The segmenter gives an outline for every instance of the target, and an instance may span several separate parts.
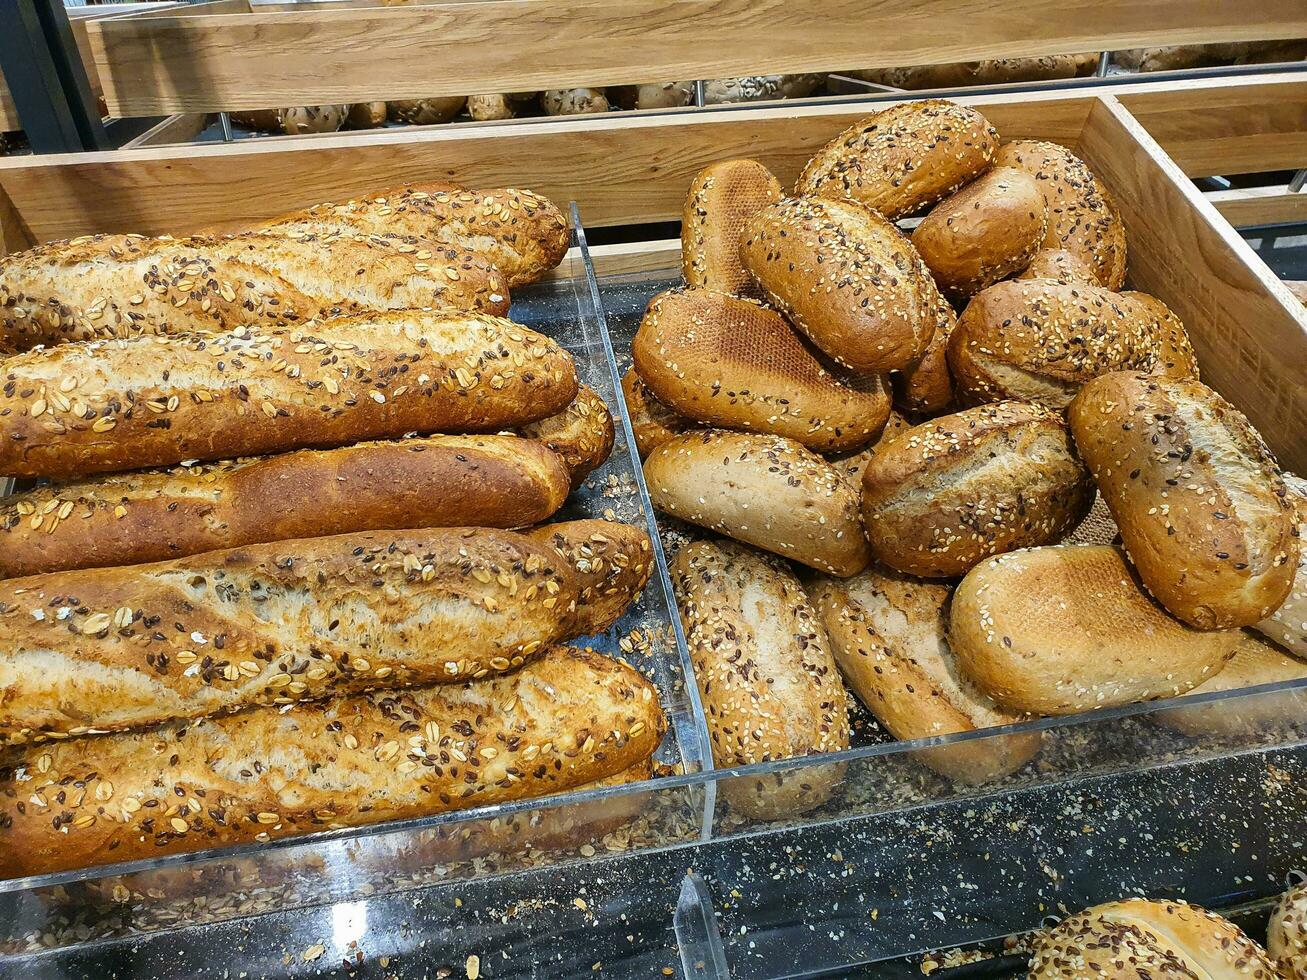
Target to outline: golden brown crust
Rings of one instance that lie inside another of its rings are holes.
[[[1101,286],[1093,266],[1078,254],[1059,248],[1040,248],[1034,255],[1024,270],[1014,278],[1022,280],[1037,279],[1049,279],[1062,282],[1081,282],[1096,286]]]
[[[653,571],[654,561],[649,535],[642,528],[610,521],[592,519],[563,522],[545,525],[530,532],[530,537],[551,547],[564,558],[577,589],[576,607],[571,622],[578,635],[599,634],[611,627],[630,606],[647,583]]]
[[[703,287],[742,296],[762,297],[758,287],[740,261],[740,242],[746,221],[763,208],[780,200],[782,195],[779,182],[766,167],[754,160],[740,159],[715,163],[699,172],[692,181],[683,210],[681,235],[683,276],[688,287]]]
[[[895,404],[905,412],[926,415],[937,414],[951,405],[955,397],[955,387],[947,359],[948,342],[957,324],[957,315],[949,301],[939,291],[928,272],[923,272],[921,283],[928,305],[935,310],[935,329],[924,353],[919,360],[892,375]]]
[[[1136,291],[1126,291],[1119,294],[1121,302],[1129,308],[1133,308],[1148,324],[1158,346],[1158,361],[1152,372],[1167,377],[1200,379],[1199,367],[1194,350],[1181,320],[1163,301],[1149,294]]]
[[[1288,499],[1294,506],[1299,538],[1299,554],[1298,565],[1288,597],[1267,617],[1252,627],[1307,661],[1307,543],[1307,481],[1285,472],[1283,478],[1289,491]]]
[[[862,475],[867,465],[880,449],[889,443],[893,438],[912,427],[912,423],[897,411],[891,410],[888,420],[880,435],[867,447],[855,453],[828,457],[828,461],[837,471],[854,489],[856,494],[861,495]]]
[[[591,653],[556,646],[512,675],[471,682],[296,705],[288,710],[261,709],[145,732],[76,739],[24,750],[0,777],[0,820],[7,844],[0,862],[5,877],[38,874],[425,815],[558,792],[612,776],[650,757],[667,727],[655,689],[642,675],[620,662]]]
[[[1279,968],[1284,980],[1307,980],[1307,886],[1300,885],[1285,892],[1271,915],[1267,932],[1267,951]]]
[[[658,446],[693,427],[694,422],[677,414],[657,399],[636,373],[635,368],[631,367],[626,371],[621,380],[622,390],[639,456],[643,460]]]
[[[561,457],[570,474],[572,489],[577,489],[592,472],[608,460],[613,448],[615,439],[615,429],[612,416],[607,405],[591,387],[581,384],[574,399],[559,413],[518,427],[518,433],[524,437],[537,440]]]
[[[388,116],[395,121],[411,125],[430,125],[449,122],[456,118],[464,107],[466,100],[465,96],[447,96],[431,98],[410,100],[388,100]]]

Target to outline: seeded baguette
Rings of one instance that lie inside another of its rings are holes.
[[[683,276],[688,287],[702,287],[741,296],[761,298],[761,292],[740,260],[740,244],[746,221],[763,208],[780,200],[782,195],[779,181],[766,167],[754,160],[740,159],[714,163],[698,173],[692,181],[683,210],[681,237]]]
[[[627,407],[638,454],[643,461],[658,446],[694,426],[692,421],[676,413],[657,399],[636,373],[635,368],[631,367],[626,371],[621,380],[623,396]]]
[[[687,433],[658,446],[644,462],[644,473],[654,507],[667,514],[836,575],[848,576],[864,569],[870,557],[858,510],[858,493],[832,465],[795,442],[779,437],[711,430]]]
[[[601,521],[552,529],[574,548],[598,533],[606,561],[583,566],[545,538],[483,528],[352,534],[255,545],[148,565],[75,571],[6,580],[0,584],[0,679],[7,693],[0,711],[0,743],[22,743],[39,737],[122,730],[267,704],[281,704],[384,687],[459,681],[507,671],[551,643],[604,630],[624,610],[647,579],[650,565],[648,536],[639,529]]]
[[[1279,968],[1284,980],[1307,980],[1307,886],[1299,885],[1284,893],[1270,916],[1267,932],[1267,951]]]
[[[580,384],[574,400],[559,413],[519,426],[517,431],[521,436],[538,441],[561,457],[570,474],[571,489],[576,490],[589,474],[607,461],[613,449],[615,437],[614,423],[608,407],[595,391],[587,385]]]
[[[799,583],[783,562],[732,542],[706,541],[685,545],[672,563],[671,574],[688,648],[705,710],[715,764],[721,768],[842,750],[849,746],[848,698],[822,629]],[[810,769],[798,775],[731,779],[721,785],[729,805],[750,817],[781,818],[805,812],[828,800],[843,778],[843,765]]]
[[[578,393],[572,357],[552,340],[509,321],[471,312],[392,311],[317,321],[297,327],[83,342],[27,352],[0,363],[0,474],[64,479],[94,473],[270,453],[304,447],[323,447],[417,432],[461,433],[498,430],[559,413]]]
[[[558,455],[534,440],[503,436],[433,436],[395,442],[371,442],[325,450],[311,450],[174,469],[104,476],[67,484],[46,485],[0,500],[0,578],[74,569],[148,563],[250,544],[361,531],[470,526],[513,528],[540,523],[561,507],[569,491],[569,472]]]
[[[1068,416],[1076,444],[1120,530],[1123,543],[1148,590],[1172,614],[1201,630],[1255,625],[1276,610],[1291,591],[1301,550],[1293,504],[1268,448],[1244,416],[1213,390],[1195,380],[1169,379],[1123,372],[1094,380],[1072,402]]]
[[[630,666],[596,654],[555,646],[514,674],[479,681],[336,699],[278,710],[266,708],[143,732],[75,739],[29,749],[8,763],[0,778],[0,825],[4,840],[0,868],[5,877],[39,874],[439,813],[559,792],[615,775],[651,757],[667,727],[654,686]]]

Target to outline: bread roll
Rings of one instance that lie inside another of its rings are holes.
[[[864,569],[870,557],[858,510],[858,494],[829,463],[792,440],[770,436],[707,430],[684,434],[657,447],[645,461],[644,472],[652,504],[660,511],[833,574],[847,577]]]
[[[1293,583],[1288,596],[1276,610],[1253,627],[1299,657],[1307,659],[1307,547],[1303,543],[1307,538],[1307,481],[1286,472],[1283,478],[1290,493],[1288,498],[1294,505],[1299,541],[1299,557]]]
[[[627,370],[622,378],[622,389],[630,420],[638,454],[642,460],[661,444],[670,440],[693,426],[693,422],[677,414],[657,399],[640,378],[633,367]]]
[[[1003,712],[959,671],[947,641],[947,610],[951,587],[912,578],[874,565],[853,578],[840,580],[814,575],[806,585],[841,672],[849,688],[896,739],[911,740],[1014,724],[1020,717]],[[1037,732],[964,742],[921,752],[916,756],[923,764],[955,780],[973,784],[987,782],[1018,770],[1038,752],[1043,736]]]
[[[606,91],[609,102],[627,110],[650,110],[675,108],[693,104],[695,95],[694,81],[672,81],[627,86],[609,87]]]
[[[972,408],[914,427],[880,448],[863,473],[863,516],[873,556],[894,569],[926,577],[961,576],[988,556],[1057,541],[1087,514],[1095,495],[1089,475],[1076,456],[1061,416],[1038,406],[1016,401]]]
[[[848,698],[823,633],[798,581],[783,563],[731,542],[703,541],[685,545],[672,563],[671,574],[686,640],[706,715],[715,766],[724,768],[847,749],[849,744]],[[790,777],[775,775],[727,780],[720,785],[730,805],[748,816],[776,820],[806,812],[828,800],[843,776],[843,766],[812,768]]]
[[[1023,280],[1032,279],[1049,279],[1064,282],[1081,282],[1096,286],[1101,286],[1093,266],[1078,254],[1059,248],[1041,248],[1035,254],[1024,270],[1014,278]]]
[[[308,133],[330,133],[338,131],[344,123],[349,111],[348,104],[290,107],[279,111],[280,128],[288,135],[296,135]]]
[[[779,314],[755,302],[702,288],[659,293],[650,303],[631,346],[636,371],[658,400],[680,414],[703,424],[787,437],[817,451],[834,452],[862,447],[882,430],[890,409],[889,385],[882,377],[860,384],[847,384],[828,371]]]
[[[705,287],[741,296],[761,298],[761,291],[741,262],[740,247],[743,230],[748,220],[764,208],[779,201],[782,195],[779,182],[766,167],[754,160],[738,159],[715,163],[700,171],[693,180],[684,206],[681,231],[682,269],[686,285],[693,287]]]
[[[516,114],[514,103],[503,94],[486,94],[484,95],[472,95],[467,98],[466,107],[470,117],[476,121],[485,121],[515,118]]]
[[[795,185],[797,195],[855,199],[890,220],[909,216],[947,196],[989,169],[998,146],[998,134],[982,115],[973,109],[938,99],[902,103],[876,113],[839,134],[808,162]]]
[[[854,77],[892,87],[911,90],[964,87],[978,85],[1009,84],[1019,82],[1069,78],[1092,73],[1098,59],[1096,52],[1085,55],[1060,55],[993,59],[936,65],[907,66],[884,69],[869,69],[847,72]]]
[[[1267,932],[1267,951],[1278,967],[1284,980],[1307,980],[1307,885],[1299,885],[1283,893],[1269,920]]]
[[[257,710],[142,732],[74,739],[29,749],[5,760],[0,779],[0,815],[8,845],[0,856],[0,872],[6,877],[33,875],[446,812],[563,791],[615,775],[651,756],[667,728],[655,688],[640,673],[620,662],[593,653],[555,647],[510,676]]]
[[[957,324],[957,315],[949,301],[941,294],[927,270],[923,270],[920,282],[928,304],[935,312],[935,330],[921,358],[892,376],[895,403],[907,413],[931,415],[937,414],[945,409],[954,401],[955,387],[947,359],[948,342]]]
[[[1067,149],[1054,143],[1024,140],[1006,144],[998,149],[993,165],[1021,169],[1035,177],[1044,195],[1049,220],[1043,247],[1069,251],[1091,264],[1100,283],[1108,289],[1119,290],[1124,283],[1126,271],[1126,242],[1125,227],[1107,189],[1084,163]]]
[[[256,543],[360,531],[459,526],[522,527],[544,521],[562,505],[569,491],[569,472],[559,455],[533,440],[502,436],[434,436],[395,442],[368,442],[328,450],[309,450],[177,469],[103,476],[66,484],[47,485],[0,500],[0,579],[70,569],[146,563]]]
[[[355,103],[349,106],[345,120],[345,125],[352,129],[365,129],[378,128],[385,125],[388,112],[387,103],[382,101]]]
[[[1163,301],[1146,293],[1135,291],[1126,291],[1119,294],[1120,302],[1146,320],[1152,335],[1157,338],[1158,350],[1158,360],[1152,372],[1166,377],[1199,379],[1199,367],[1194,350],[1181,320]]]
[[[389,117],[394,121],[412,125],[430,125],[450,122],[458,116],[465,106],[466,96],[445,96],[441,97],[413,100],[392,100],[388,102]]]
[[[571,89],[548,90],[540,93],[540,105],[546,114],[552,116],[603,113],[609,111],[610,105],[602,89],[593,88],[575,88]]]
[[[1294,509],[1270,452],[1244,416],[1215,392],[1196,381],[1158,378],[1122,372],[1091,381],[1071,405],[1068,416],[1076,445],[1120,529],[1124,545],[1148,590],[1175,616],[1202,630],[1254,625],[1277,609],[1291,591],[1300,553]]]
[[[728,104],[807,97],[821,84],[824,75],[805,73],[800,74],[778,74],[745,76],[708,80],[705,85],[704,105]]]
[[[937,311],[921,284],[920,261],[911,245],[892,223],[853,201],[787,198],[759,212],[746,223],[741,249],[741,261],[760,286],[765,297],[828,356],[856,372],[872,374],[903,368],[920,359],[933,335]]]
[[[608,407],[595,391],[586,385],[580,383],[575,399],[559,413],[519,426],[517,432],[523,437],[536,440],[560,456],[570,475],[571,489],[576,490],[592,472],[608,460],[613,448],[615,439],[614,421]]]
[[[647,583],[653,571],[654,559],[648,533],[636,526],[601,520],[576,520],[543,525],[528,533],[530,537],[552,548],[563,557],[578,591],[572,621],[576,628],[587,634],[602,633],[615,623],[626,611]]]
[[[897,411],[891,410],[885,426],[880,435],[867,447],[855,453],[830,457],[829,461],[836,470],[854,489],[856,494],[861,495],[862,476],[867,465],[880,449],[888,444],[891,440],[912,427],[912,423]]]
[[[278,452],[300,447],[324,447],[418,432],[494,431],[559,412],[577,395],[577,384],[572,357],[552,340],[510,321],[474,313],[395,311],[315,321],[295,327],[84,342],[24,353],[0,363],[0,474],[64,479],[93,473]]]
[[[1045,715],[1060,715],[1182,694],[1219,672],[1240,638],[1237,631],[1203,632],[1190,629],[1150,599],[1121,550],[1110,546],[1068,545],[1018,551],[992,558],[973,569],[955,590],[950,615],[950,643],[963,671],[996,701],[1011,711]]]

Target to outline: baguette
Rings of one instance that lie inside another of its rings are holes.
[[[723,768],[841,750],[849,747],[848,698],[818,621],[798,581],[782,562],[731,542],[704,541],[685,545],[672,563],[671,574],[690,657],[705,709],[715,766]],[[778,819],[805,812],[825,802],[839,785],[844,769],[843,765],[809,769],[796,776],[741,777],[723,782],[723,791],[730,806],[750,817]]]
[[[643,530],[599,522],[583,522],[579,528],[558,527],[565,541],[602,532],[608,561],[578,570],[574,556],[555,549],[552,541],[502,530],[466,528],[342,535],[250,546],[149,565],[67,572],[0,581],[0,679],[7,694],[0,708],[0,743],[145,727],[171,719],[194,718],[248,707],[356,693],[373,688],[460,681],[508,671],[549,644],[606,629],[642,587],[649,571],[649,543]]]
[[[512,675],[479,681],[336,699],[278,710],[261,709],[143,732],[75,739],[29,749],[7,762],[0,780],[0,824],[7,845],[0,854],[0,871],[6,879],[427,815],[554,793],[610,777],[650,757],[667,727],[654,686],[626,664],[595,654],[556,646]]]
[[[1048,279],[1064,282],[1081,282],[1096,286],[1101,286],[1094,267],[1080,255],[1060,248],[1041,248],[1034,254],[1026,268],[1014,278],[1022,280],[1033,279]]]
[[[798,444],[785,438],[712,430],[690,432],[658,446],[645,461],[644,472],[653,506],[663,512],[832,574],[846,576],[862,571],[869,559],[868,546],[858,511],[858,494],[828,462]]]
[[[658,446],[693,427],[693,422],[673,411],[657,399],[636,373],[635,368],[631,366],[624,374],[621,381],[623,394],[631,424],[638,454],[643,461]]]
[[[1289,492],[1289,499],[1294,505],[1299,543],[1299,560],[1289,595],[1273,613],[1252,627],[1299,657],[1307,660],[1307,545],[1303,545],[1307,537],[1307,481],[1286,472],[1283,477]]]
[[[1217,673],[1230,657],[1241,635],[1236,631],[1202,632],[1189,628],[1150,599],[1121,550],[1110,546],[1073,545],[1030,549],[998,556],[974,568],[955,590],[950,613],[949,641],[963,671],[999,704],[1012,711],[1043,715],[1060,715],[1183,694]]]
[[[560,456],[570,475],[571,490],[579,488],[588,475],[608,460],[613,448],[615,439],[614,423],[608,407],[595,391],[586,385],[580,384],[574,400],[559,413],[518,427],[517,432],[523,437],[536,440]]]
[[[60,485],[47,485],[0,500],[0,578],[75,569],[147,563],[257,543],[370,530],[470,526],[513,528],[540,523],[561,507],[569,491],[569,472],[558,455],[534,440],[503,436],[435,436],[395,442],[372,442],[325,450],[311,450],[168,470],[111,475]]]
[[[955,399],[955,387],[947,359],[948,343],[957,324],[957,316],[951,304],[941,293],[923,264],[920,282],[928,307],[934,310],[935,328],[930,341],[920,359],[892,375],[895,404],[905,412],[930,415],[937,414],[949,406]]]
[[[901,103],[868,117],[838,135],[807,163],[796,184],[796,195],[855,199],[892,221],[911,215],[945,197],[983,173],[992,164],[998,145],[998,134],[978,111],[946,101],[936,99]]]
[[[827,370],[778,313],[757,303],[706,288],[662,292],[651,300],[631,346],[635,369],[657,399],[674,411],[705,425],[783,436],[818,451],[833,452],[861,447],[881,431],[891,409],[888,385],[882,377],[848,385]]]
[[[854,201],[787,198],[753,216],[745,226],[740,258],[769,301],[830,358],[859,373],[877,374],[906,367],[923,356],[935,328],[936,307],[921,282],[921,261],[908,241],[892,223]]]
[[[780,183],[768,169],[754,160],[728,160],[713,164],[698,173],[692,181],[683,212],[681,235],[683,275],[687,286],[707,288],[746,297],[762,298],[758,287],[740,261],[740,244],[745,223],[757,212],[781,199]]]
[[[910,740],[1008,725],[1020,720],[1019,716],[1002,711],[959,670],[946,638],[950,586],[911,578],[873,565],[858,576],[842,580],[814,575],[806,585],[829,639],[834,657],[849,688],[896,739]],[[1038,751],[1043,737],[1036,731],[963,742],[918,753],[920,762],[952,779],[971,784],[988,782],[1021,769]]]
[[[24,353],[0,363],[0,474],[64,479],[92,473],[277,452],[300,447],[323,447],[408,433],[494,431],[560,412],[577,394],[576,374],[570,355],[550,339],[511,322],[477,313],[394,311],[316,321],[299,327],[84,342]]]
[[[1123,543],[1148,590],[1172,614],[1201,630],[1255,625],[1276,610],[1291,591],[1301,550],[1293,505],[1267,446],[1242,414],[1211,389],[1196,381],[1159,378],[1124,372],[1100,378],[1086,386],[1071,405],[1068,416],[1077,447],[1121,531]]]
[[[1307,886],[1301,884],[1283,893],[1270,917],[1267,932],[1267,951],[1276,963],[1284,980],[1307,980]]]

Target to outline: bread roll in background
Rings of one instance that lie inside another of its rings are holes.
[[[855,199],[890,220],[907,217],[947,196],[989,169],[998,146],[998,133],[978,111],[943,100],[926,100],[900,103],[864,119],[835,137],[807,163],[796,184],[796,195]]]
[[[1121,372],[1099,378],[1084,387],[1070,407],[1068,417],[1077,447],[1119,527],[1124,545],[1148,590],[1174,615],[1200,630],[1252,626],[1275,611],[1290,593],[1301,552],[1293,504],[1268,448],[1242,413],[1201,382]]]
[[[858,493],[832,465],[797,443],[780,437],[712,430],[683,434],[657,447],[645,461],[644,472],[653,507],[667,514],[836,575],[848,576],[864,569],[870,557],[858,509]]]
[[[363,129],[378,128],[384,125],[387,119],[388,110],[386,102],[382,101],[355,103],[350,106],[344,122],[347,127],[353,129]]]
[[[845,73],[857,78],[892,87],[913,90],[1013,83],[1018,82],[1069,78],[1093,73],[1098,61],[1097,52],[1077,55],[1068,54],[1062,55],[992,59],[934,65],[907,66],[883,69],[863,69]]]
[[[1136,291],[1126,291],[1119,294],[1120,302],[1146,320],[1153,336],[1157,338],[1158,348],[1158,360],[1152,372],[1166,377],[1199,379],[1200,375],[1198,362],[1191,343],[1181,320],[1163,301],[1149,294]]]
[[[516,432],[522,437],[535,440],[559,455],[570,474],[571,489],[578,489],[588,475],[609,459],[615,442],[615,425],[609,408],[593,389],[584,384],[579,384],[576,397],[559,413],[518,426]]]
[[[928,270],[923,270],[919,280],[928,305],[935,311],[935,330],[921,358],[891,376],[896,403],[904,412],[928,415],[937,414],[950,406],[955,399],[955,387],[947,359],[948,343],[957,324],[957,314],[949,302],[938,289]]]
[[[621,380],[623,396],[626,403],[638,454],[643,461],[656,448],[695,425],[692,421],[676,413],[658,400],[636,373],[635,368],[631,366],[624,374]]]
[[[812,575],[804,581],[830,642],[833,655],[849,688],[896,739],[909,740],[977,730],[1015,723],[1021,717],[1002,711],[959,670],[947,641],[947,609],[951,591],[949,585],[917,579],[875,565],[847,580]],[[983,783],[1018,770],[1037,753],[1043,736],[1036,732],[959,743],[918,753],[919,762],[953,779],[968,783]]]
[[[450,122],[458,116],[466,104],[466,96],[447,96],[414,100],[392,100],[387,103],[389,116],[392,121],[414,125],[430,125]]]
[[[706,716],[715,766],[722,768],[843,750],[849,746],[848,697],[823,632],[799,582],[783,562],[730,541],[703,541],[685,545],[676,556],[670,570],[684,632]],[[773,820],[798,815],[824,803],[838,786],[844,766],[814,767],[790,776],[775,775],[724,780],[720,785],[729,805],[748,816]]]
[[[514,118],[517,114],[514,102],[509,99],[505,94],[485,94],[468,96],[466,106],[470,117],[476,121],[488,121]]]
[[[704,105],[730,104],[804,97],[811,94],[822,82],[824,75],[809,73],[741,76],[709,80],[705,83]]]
[[[761,291],[741,262],[740,245],[744,228],[749,219],[764,208],[779,201],[782,195],[779,182],[766,167],[754,160],[738,159],[712,164],[698,173],[691,183],[683,211],[681,238],[683,278],[689,287],[704,287],[741,296],[761,298]]]
[[[1307,885],[1300,884],[1286,891],[1281,897],[1270,917],[1267,932],[1267,951],[1278,967],[1284,980],[1307,980]]]
[[[1011,550],[1055,542],[1082,519],[1092,504],[1094,492],[1088,473],[1077,458],[1062,417],[1049,410],[1023,402],[1003,402],[979,406],[916,426],[880,447],[863,472],[863,517],[873,556],[894,569],[926,577],[961,576],[985,558]]]
[[[855,453],[829,457],[829,462],[849,483],[860,497],[862,485],[862,475],[867,465],[880,449],[894,438],[912,427],[912,423],[903,415],[892,409],[882,432],[869,446]]]
[[[1293,296],[1305,305],[1307,305],[1307,281],[1295,281],[1285,280],[1284,284]]]
[[[1299,657],[1307,659],[1307,543],[1307,492],[1307,481],[1285,472],[1283,478],[1289,493],[1289,500],[1293,503],[1299,538],[1299,556],[1297,568],[1289,595],[1276,610],[1253,627]]]
[[[1010,552],[977,565],[956,588],[950,614],[950,643],[961,667],[984,691],[1009,710],[1042,715],[1063,715],[1138,701],[1181,695],[1216,674],[1225,665],[1241,635],[1236,631],[1201,632],[1172,617],[1146,593],[1122,551],[1111,546],[1065,545]]]
[[[1036,252],[1027,266],[1015,278],[1020,280],[1039,279],[1049,279],[1062,282],[1082,282],[1101,287],[1094,267],[1078,254],[1059,248],[1042,248]]]
[[[935,206],[913,232],[911,240],[941,290],[952,299],[964,299],[1026,267],[1044,240],[1047,224],[1043,194],[1034,176],[1010,167],[994,167]]]
[[[605,90],[610,103],[627,110],[649,110],[675,108],[688,105],[694,102],[694,81],[670,81],[635,85],[609,87]]]
[[[910,243],[891,222],[856,202],[788,197],[753,216],[745,225],[740,258],[768,300],[829,357],[856,372],[874,374],[907,367],[923,355],[934,332],[937,312],[921,284],[919,259]]]
[[[632,344],[632,355],[638,375],[663,405],[704,425],[784,436],[820,452],[834,452],[862,447],[882,431],[890,409],[889,384],[881,377],[858,384],[847,384],[827,370],[780,314],[756,302],[704,288],[663,292],[651,299]]]
[[[604,113],[610,110],[610,104],[602,89],[594,88],[575,88],[573,89],[547,90],[540,93],[540,105],[546,114],[551,116]]]

